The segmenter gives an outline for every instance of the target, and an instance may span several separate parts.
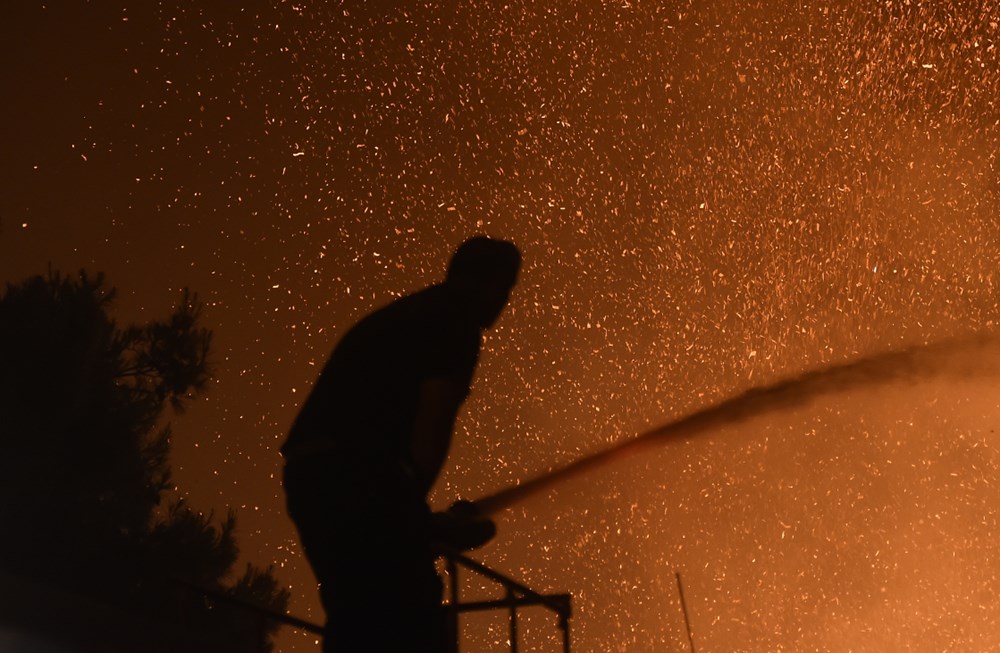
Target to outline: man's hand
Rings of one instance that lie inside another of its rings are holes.
[[[496,524],[490,519],[482,515],[474,503],[468,501],[458,500],[447,511],[433,513],[432,518],[432,538],[436,541],[453,549],[464,551],[475,549],[489,542],[496,534]]]

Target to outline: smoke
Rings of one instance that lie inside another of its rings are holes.
[[[752,419],[801,408],[825,396],[879,387],[904,387],[937,378],[971,379],[996,375],[1000,358],[1000,334],[984,333],[875,355],[806,372],[770,385],[756,387],[719,403],[653,429],[620,444],[578,460],[568,465],[476,501],[483,514],[491,515],[566,481],[653,446],[684,440]]]

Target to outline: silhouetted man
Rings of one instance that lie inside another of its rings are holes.
[[[367,316],[350,329],[335,348],[297,418],[282,451],[286,459],[285,482],[289,512],[298,529],[303,549],[321,585],[321,598],[328,618],[324,640],[324,651],[437,653],[450,650],[442,600],[442,584],[436,573],[434,541],[442,539],[456,548],[471,548],[491,539],[496,530],[489,520],[473,517],[441,520],[433,518],[426,499],[442,467],[449,448],[457,412],[467,396],[480,351],[483,330],[492,326],[508,301],[520,267],[521,255],[513,243],[477,236],[461,244],[451,259],[445,281],[397,300]]]

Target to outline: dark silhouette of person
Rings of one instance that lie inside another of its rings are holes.
[[[320,584],[320,596],[327,615],[323,651],[437,653],[453,649],[442,598],[442,584],[435,570],[436,541],[458,549],[474,548],[494,537],[494,523],[475,514],[473,505],[462,501],[447,513],[432,514],[426,499],[445,461],[458,411],[468,395],[480,351],[483,331],[493,325],[507,303],[521,264],[520,251],[510,242],[477,235],[460,245],[451,259],[444,281],[399,299],[361,319],[339,341],[295,421],[282,450],[285,461],[284,483],[289,514],[297,527],[302,547]]]

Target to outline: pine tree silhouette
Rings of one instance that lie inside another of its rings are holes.
[[[170,486],[170,423],[164,423],[169,411],[176,413],[206,389],[211,376],[209,353],[213,333],[200,325],[201,303],[185,289],[173,313],[164,321],[121,327],[109,316],[116,292],[105,285],[102,274],[92,278],[83,272],[73,278],[51,273],[8,285],[0,300],[0,459],[5,469],[0,478],[0,565],[7,573],[137,611],[161,621],[171,619],[205,634],[215,651],[270,650],[269,636],[277,629],[273,624],[260,625],[259,617],[229,609],[209,609],[203,597],[179,587],[178,581],[231,595],[278,612],[285,611],[289,595],[275,579],[271,569],[248,567],[241,578],[227,583],[238,557],[233,512],[219,523],[179,502],[159,508]]]

